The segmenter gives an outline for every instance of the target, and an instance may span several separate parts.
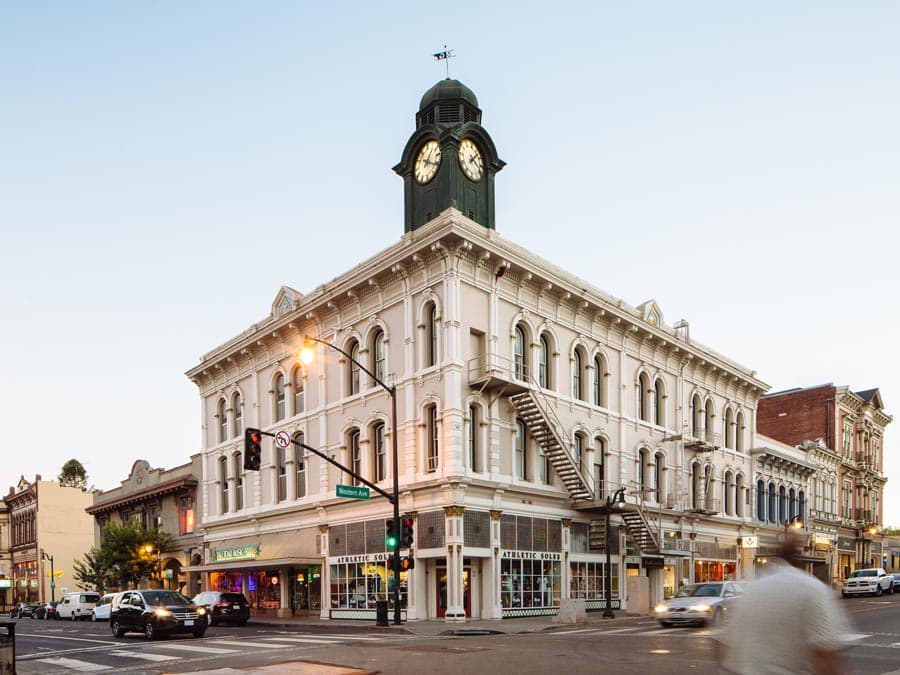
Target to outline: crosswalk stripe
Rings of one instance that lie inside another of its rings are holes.
[[[79,660],[62,657],[52,657],[39,660],[43,663],[48,663],[54,665],[81,672],[93,672],[113,669],[109,666],[101,665]]]
[[[253,647],[260,647],[270,649],[284,649],[289,647],[291,645],[281,644],[274,644],[257,641],[246,641],[230,640],[216,639],[210,643],[217,645],[223,644],[228,645],[232,645],[246,649]],[[285,642],[284,641],[279,638],[279,641]]]
[[[316,635],[308,634],[302,634],[303,637],[316,638],[331,641],[347,640],[366,641],[380,641],[393,638],[395,636],[390,636],[385,638],[347,634],[332,634],[327,634]],[[293,639],[297,634],[293,634],[290,636],[286,635],[272,636],[266,636],[262,638],[263,640],[281,641]]]
[[[241,650],[230,649],[224,649],[211,646],[209,642],[205,642],[200,645],[178,644],[168,644],[160,645],[160,648],[184,651],[205,653],[208,654],[225,654],[234,653]],[[247,644],[243,642],[242,647],[246,648]]]
[[[280,637],[278,638],[267,638],[270,639],[276,639],[281,642],[321,644],[334,644],[335,640],[330,640],[318,638],[306,638]],[[215,643],[219,643],[218,639]],[[261,643],[253,643],[257,645]]]
[[[558,631],[553,631],[552,635],[562,635],[582,633],[589,632],[598,632],[598,629],[574,629],[576,630]]]
[[[110,655],[121,657],[125,657],[157,662],[173,660],[180,658],[174,655],[166,655],[147,652],[124,650],[114,650],[109,652]]]
[[[624,628],[619,629],[599,631],[605,634],[609,634],[630,633],[640,631],[644,627],[630,627]]]

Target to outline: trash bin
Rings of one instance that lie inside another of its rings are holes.
[[[376,626],[388,626],[388,604],[387,600],[378,600],[376,603]]]
[[[16,671],[15,664],[15,621],[0,621],[0,675],[15,675]]]

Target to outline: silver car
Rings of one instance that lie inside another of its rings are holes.
[[[745,592],[745,585],[739,582],[727,581],[723,582],[709,582],[690,584],[681,588],[675,596],[654,607],[654,615],[661,625],[666,627],[674,625],[717,625],[723,621],[733,601]]]

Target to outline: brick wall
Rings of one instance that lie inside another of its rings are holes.
[[[761,398],[758,403],[757,412],[757,432],[793,446],[807,440],[823,438],[829,447],[834,448],[837,440],[835,434],[835,388],[829,384],[825,386],[783,393]]]

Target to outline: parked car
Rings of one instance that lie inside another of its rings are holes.
[[[900,591],[900,573],[893,573],[892,576],[893,580],[892,584],[893,588],[893,592],[897,592]]]
[[[724,582],[706,582],[686,585],[679,590],[675,596],[654,607],[654,615],[663,627],[688,624],[703,625],[710,624],[717,625],[723,621],[733,602],[745,592],[746,588],[743,583],[730,581]]]
[[[125,592],[117,605],[112,607],[110,613],[110,626],[113,637],[120,638],[129,632],[142,632],[149,641],[161,636],[180,633],[190,633],[197,638],[203,637],[208,626],[206,609],[195,605],[186,597],[178,592],[166,590],[136,590]]]
[[[47,620],[48,619],[58,619],[57,607],[60,601],[53,601],[43,604],[34,610],[34,618]]]
[[[35,606],[29,603],[24,602],[20,602],[11,610],[10,615],[11,618],[33,618],[34,616]]]
[[[111,609],[114,604],[118,604],[118,602],[125,593],[121,592],[119,593],[108,593],[103,595],[95,606],[91,611],[91,621],[109,621]]]
[[[894,590],[894,581],[892,576],[886,574],[884,568],[870,568],[868,569],[857,569],[844,581],[842,592],[844,598],[853,595],[871,594],[877,596],[887,593],[892,594]]]
[[[206,607],[209,625],[213,626],[221,622],[232,622],[244,626],[250,618],[250,605],[243,593],[208,591],[200,593],[191,600],[196,605]]]
[[[95,592],[72,592],[65,595],[57,606],[58,617],[61,619],[84,620],[90,619],[91,611],[100,599],[100,595]]]

